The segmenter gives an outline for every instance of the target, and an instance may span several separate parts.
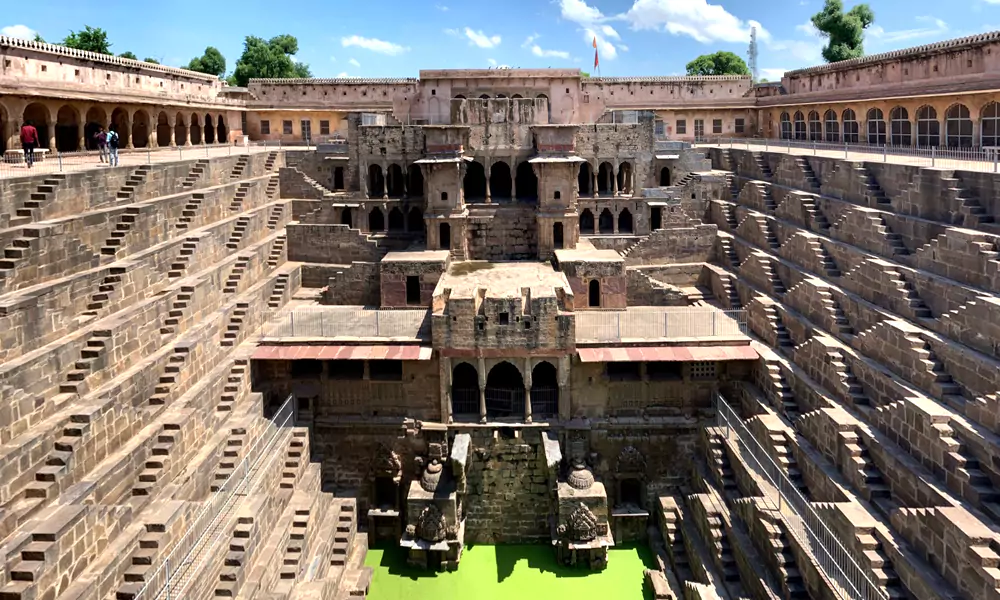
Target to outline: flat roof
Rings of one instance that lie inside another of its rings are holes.
[[[566,249],[555,250],[556,259],[560,262],[586,261],[591,262],[624,262],[624,257],[618,252],[611,249],[597,249],[592,247],[588,248]]]
[[[434,262],[438,261],[443,262],[447,260],[450,253],[448,250],[416,250],[414,251],[397,251],[389,252],[382,258],[382,262]]]
[[[560,288],[571,290],[568,281],[563,273],[555,270],[549,262],[508,262],[464,261],[452,263],[449,269],[439,280],[438,289],[451,288],[451,298],[473,298],[479,289],[485,289],[487,297],[520,297],[522,288],[530,288],[533,296],[554,296],[554,290]]]

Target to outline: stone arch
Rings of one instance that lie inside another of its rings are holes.
[[[948,147],[971,147],[973,144],[973,131],[974,129],[969,110],[964,104],[957,103],[952,105],[946,110],[945,117],[945,142]]]
[[[400,198],[404,196],[405,188],[404,176],[400,165],[393,163],[388,166],[386,170],[386,182],[387,196],[395,198]]]
[[[599,280],[593,278],[588,285],[588,307],[599,308],[601,305],[601,288]]]
[[[452,99],[459,100],[465,100],[466,98],[464,95],[460,94],[457,95],[453,97],[455,98]]]
[[[866,114],[866,140],[868,144],[883,145],[887,144],[887,130],[883,110],[873,107],[868,110]]]
[[[631,213],[628,208],[623,208],[618,217],[618,233],[633,233],[633,218]]]
[[[169,124],[168,116],[166,112],[161,111],[157,118],[156,133],[157,145],[161,147],[169,147],[171,138],[171,128]]]
[[[451,409],[453,415],[479,416],[480,408],[479,403],[480,397],[479,380],[477,368],[468,362],[461,362],[453,366],[451,380]]]
[[[491,98],[490,97],[488,94],[481,94],[479,97],[480,100],[487,101]]]
[[[917,123],[917,145],[924,147],[935,147],[940,146],[940,124],[936,110],[933,106],[925,105],[918,108],[916,113]]]
[[[803,113],[797,110],[794,114],[794,138],[797,140],[806,140],[806,125]]]
[[[987,147],[995,147],[1000,146],[1000,105],[993,100],[982,107],[980,111],[980,145]]]
[[[660,169],[659,180],[659,186],[666,187],[670,185],[670,169],[667,167],[663,167]]]
[[[440,249],[447,250],[451,250],[451,237],[450,224],[447,222],[443,222],[439,224],[439,245]]]
[[[368,197],[382,197],[385,191],[385,182],[382,167],[377,164],[371,164],[368,169]]]
[[[617,181],[618,191],[622,194],[632,194],[632,166],[628,161],[620,163],[617,176]]]
[[[402,212],[398,206],[396,206],[389,211],[388,218],[388,230],[391,232],[400,232],[405,230],[405,218]]]
[[[344,166],[336,166],[333,171],[333,190],[338,191],[345,189],[344,170]]]
[[[791,119],[788,112],[782,112],[780,115],[780,139],[792,139],[792,130]]]
[[[538,192],[538,181],[531,164],[527,161],[522,161],[516,167],[515,185],[517,197],[524,199],[537,200]]]
[[[38,148],[49,148],[50,138],[50,134],[48,125],[49,117],[49,109],[45,105],[36,102],[26,106],[23,112],[22,124],[30,123],[37,129],[39,141]]]
[[[609,208],[604,208],[599,216],[598,223],[598,229],[600,234],[610,234],[614,233],[614,217]]]
[[[523,417],[524,413],[525,390],[523,377],[520,370],[513,364],[507,361],[501,361],[491,368],[487,377],[485,392],[487,418]]]
[[[60,107],[57,113],[55,127],[56,149],[60,152],[72,152],[84,149],[79,147],[80,133],[80,115],[78,109],[68,104]]]
[[[600,162],[598,170],[598,194],[610,194],[612,190],[613,166],[608,162]]]
[[[657,230],[662,228],[662,208],[659,206],[652,206],[650,209],[650,230]]]
[[[825,141],[830,142],[839,142],[840,140],[839,123],[837,114],[833,109],[829,109],[824,113],[825,137]]]
[[[467,164],[465,174],[463,180],[463,189],[465,201],[484,199],[486,194],[486,179],[485,170],[482,164],[477,161],[474,161]]]
[[[141,108],[134,113],[132,126],[131,130],[132,134],[132,146],[136,148],[143,148],[149,146],[149,140],[151,129],[151,120],[148,112]]]
[[[206,144],[214,144],[216,140],[215,135],[215,129],[213,125],[212,115],[206,113],[204,121],[203,136]]]
[[[178,112],[175,118],[175,143],[179,146],[183,146],[188,142],[187,127],[183,113]]]
[[[895,106],[890,111],[890,120],[889,125],[890,143],[895,146],[910,146],[912,143],[912,128],[907,109],[901,106]]]
[[[491,167],[489,180],[490,186],[491,197],[495,199],[508,199],[512,197],[512,187],[513,181],[509,165],[503,161],[495,161]]]
[[[562,222],[555,222],[553,225],[553,245],[554,249],[563,249],[564,245],[564,230]]]
[[[375,207],[369,212],[368,219],[368,227],[370,232],[381,232],[385,230],[385,219],[383,213],[379,207]]]
[[[859,143],[860,139],[860,130],[855,111],[849,108],[843,111],[842,116],[842,125],[844,142],[849,143]]]
[[[352,209],[349,207],[344,207],[341,211],[341,215],[340,224],[345,225],[349,228],[353,228],[353,220]]]
[[[410,233],[423,233],[424,227],[423,212],[418,206],[412,206],[407,214],[407,228]]]
[[[823,137],[822,127],[822,123],[820,120],[819,111],[813,110],[808,113],[808,132],[809,140],[814,141],[821,141]]]
[[[533,416],[542,417],[554,417],[558,412],[559,387],[558,382],[558,370],[553,364],[547,361],[539,361],[532,369],[531,399],[532,411]]]
[[[586,208],[581,213],[579,219],[579,225],[580,233],[582,234],[586,233],[591,234],[595,233],[595,228],[594,215],[590,209]]]
[[[224,114],[223,116],[221,113],[217,118],[217,138],[216,138],[219,143],[228,143],[228,129]]]
[[[192,113],[190,121],[190,128],[189,132],[191,144],[197,145],[202,144],[202,135],[200,122],[200,118],[196,113]]]
[[[107,113],[104,109],[98,106],[91,106],[88,110],[85,116],[84,134],[85,148],[89,150],[93,150],[97,148],[97,141],[95,137],[100,131],[101,127],[106,127],[108,118]]]
[[[591,165],[587,162],[581,162],[578,174],[578,183],[579,195],[593,195],[593,179]]]
[[[127,110],[122,107],[118,107],[111,113],[111,123],[109,129],[114,129],[118,135],[119,139],[119,147],[123,148],[127,146],[131,135],[131,127],[130,118]]]
[[[544,94],[538,94],[535,99],[545,99],[547,107],[547,111],[548,123],[551,123],[552,119],[552,107],[548,97]]]
[[[513,94],[511,97],[512,100],[517,99],[523,99],[523,96],[520,94]]]
[[[424,180],[420,165],[412,164],[408,167],[407,175],[409,180],[408,183],[408,194],[412,197],[424,197]]]

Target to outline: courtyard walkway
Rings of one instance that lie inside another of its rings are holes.
[[[756,152],[768,152],[783,153],[801,156],[815,156],[861,162],[880,162],[943,169],[995,173],[1000,172],[1000,148],[932,148],[905,146],[831,143],[817,141],[760,139],[719,139],[706,141],[695,144],[696,148],[718,148],[746,150]]]

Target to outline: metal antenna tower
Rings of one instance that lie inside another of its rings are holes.
[[[751,27],[751,38],[748,51],[749,62],[749,66],[752,76],[752,80],[755,84],[759,80],[758,69],[758,51],[756,26]]]

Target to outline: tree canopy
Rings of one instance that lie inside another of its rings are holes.
[[[750,75],[750,71],[744,60],[733,52],[725,51],[720,51],[713,54],[702,55],[693,60],[686,65],[687,76],[732,75]]]
[[[842,0],[826,0],[824,7],[820,12],[812,16],[811,21],[820,34],[827,38],[828,42],[822,50],[822,56],[828,62],[836,62],[860,57],[864,55],[863,43],[864,39],[864,30],[874,22],[874,13],[867,4],[858,4],[845,13]]]
[[[205,49],[204,55],[192,59],[186,68],[193,71],[214,75],[221,77],[225,73],[226,67],[226,60],[217,48],[210,46]]]
[[[62,41],[61,45],[74,49],[110,55],[112,54],[110,48],[112,44],[108,40],[107,32],[100,28],[94,28],[86,24],[83,31],[71,31],[69,35]]]
[[[119,57],[124,58],[135,60],[138,60],[137,56],[129,50],[118,55]]]
[[[307,64],[296,62],[293,57],[298,51],[297,39],[293,36],[285,34],[267,40],[254,36],[245,37],[244,51],[236,63],[235,70],[228,80],[232,85],[246,86],[251,78],[296,78],[311,77],[311,73]]]
[[[160,64],[160,61],[154,58],[148,57],[143,59],[143,62],[154,64]]]

